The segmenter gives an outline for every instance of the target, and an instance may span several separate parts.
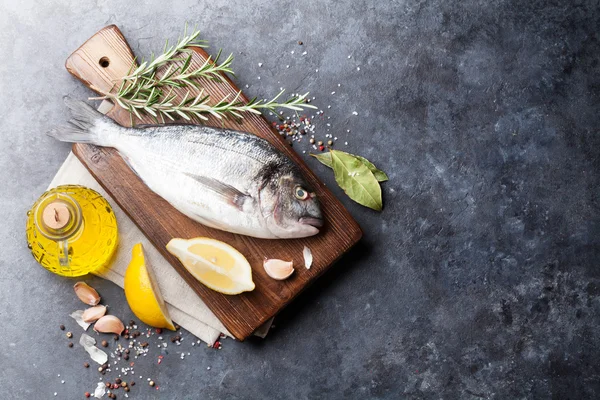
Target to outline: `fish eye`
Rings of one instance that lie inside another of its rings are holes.
[[[295,191],[295,197],[300,200],[305,200],[307,199],[309,195],[307,191],[301,187],[300,186],[296,186]]]

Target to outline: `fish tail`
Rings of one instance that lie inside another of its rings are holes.
[[[65,95],[64,100],[66,105],[70,110],[72,118],[68,121],[69,125],[60,126],[50,130],[47,134],[55,139],[66,142],[87,143],[102,146],[110,146],[109,134],[112,129],[116,125],[102,114],[83,101],[77,100]]]

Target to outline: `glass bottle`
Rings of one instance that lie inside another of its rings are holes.
[[[76,277],[92,272],[109,263],[117,248],[118,234],[116,217],[109,203],[97,191],[78,185],[62,185],[45,192],[33,205],[27,214],[27,225],[26,230],[28,246],[37,262],[50,271],[63,276]]]

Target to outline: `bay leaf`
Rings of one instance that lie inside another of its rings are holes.
[[[350,154],[340,151],[334,150],[330,150],[332,165],[334,172],[334,176],[338,184],[351,199],[362,205],[378,211],[382,210],[382,199],[381,188],[377,180],[372,172],[362,161]]]
[[[320,162],[326,166],[333,169],[332,164],[331,154],[328,152],[329,153],[316,154],[312,154],[312,153],[309,155],[315,158]]]
[[[365,158],[361,156],[355,155],[355,157],[359,159],[364,164],[369,168],[374,175],[378,182],[384,182],[388,180],[389,179],[386,173],[383,171],[377,168],[375,165]]]
[[[386,173],[379,169],[371,162],[365,158],[361,156],[355,155],[341,151],[337,150],[336,151],[355,157],[368,167],[379,182],[384,182],[388,180],[388,177]],[[324,153],[322,154],[309,154],[320,162],[330,168],[332,168],[332,162],[330,153]]]

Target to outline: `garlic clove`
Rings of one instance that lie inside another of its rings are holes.
[[[278,280],[284,280],[291,276],[294,271],[293,265],[293,261],[287,261],[276,259],[265,259],[263,266],[267,274],[272,278]]]
[[[74,285],[74,289],[77,296],[81,301],[88,305],[95,306],[100,302],[100,297],[96,290],[88,285],[84,282],[78,282]]]
[[[111,315],[105,315],[96,321],[93,329],[97,332],[108,333],[121,334],[125,328],[124,325],[119,318]]]
[[[83,321],[87,323],[92,323],[96,321],[105,315],[107,310],[107,307],[103,305],[96,305],[98,306],[91,307],[87,309],[83,312],[82,317]]]
[[[313,258],[311,250],[306,246],[304,246],[303,253],[305,264],[306,269],[310,269],[311,266],[313,261]]]

